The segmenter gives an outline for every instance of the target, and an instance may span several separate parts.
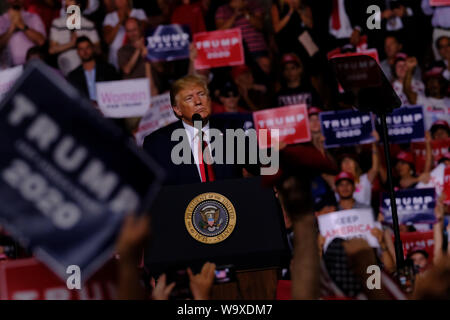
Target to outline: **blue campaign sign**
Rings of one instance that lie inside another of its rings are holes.
[[[375,141],[375,139],[372,135],[373,130],[374,130],[372,117],[371,113],[352,110],[344,110],[340,111],[321,112],[319,115],[321,124],[322,135],[323,134],[325,138],[325,147],[328,148],[338,147],[346,145],[355,145],[371,143]]]
[[[412,106],[410,107],[403,107],[395,109],[394,111],[386,116],[386,120],[388,127],[389,142],[393,143],[408,143],[412,141],[424,141],[425,132],[424,115],[422,106]],[[377,131],[382,134],[380,119],[377,119]]]
[[[188,26],[173,24],[171,25],[160,25],[156,28],[148,32],[146,36],[148,53],[147,58],[151,61],[171,61],[189,58],[190,32]]]
[[[397,191],[395,193],[398,215],[400,224],[404,224],[408,222],[415,223],[434,223],[435,219],[434,209],[436,204],[435,193],[435,188],[428,188],[426,189],[408,189]],[[388,193],[383,193],[382,196],[380,209],[387,223],[392,223],[392,215],[390,203],[391,203],[390,198]]]
[[[137,148],[129,137],[111,122],[100,115],[87,100],[83,99],[75,89],[40,62],[35,62],[28,67],[0,106],[0,224],[16,239],[29,249],[63,279],[67,277],[66,270],[69,265],[79,265],[84,281],[112,256],[115,240],[125,214],[133,212],[142,213],[150,207],[154,197],[159,190],[163,175],[160,169],[147,154]]]

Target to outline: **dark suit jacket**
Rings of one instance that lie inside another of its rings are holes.
[[[103,62],[97,61],[96,66],[96,82],[120,80],[120,76],[112,65]],[[86,78],[84,72],[83,66],[81,65],[71,72],[69,74],[67,78],[71,84],[75,86],[79,90],[87,97],[89,97],[89,93]]]
[[[198,172],[197,166],[194,162],[191,149],[189,155],[191,159],[191,164],[174,164],[171,158],[172,149],[181,141],[171,141],[172,132],[177,129],[185,129],[181,120],[162,128],[161,128],[147,136],[144,140],[143,148],[159,165],[165,169],[166,173],[165,185],[173,185],[197,183],[201,182],[200,176]],[[220,180],[236,178],[241,178],[242,166],[229,164],[220,164],[214,163],[213,167],[215,174],[216,180]],[[214,128],[224,132],[220,124],[210,118],[210,129]],[[224,152],[223,155],[224,163],[226,162],[226,141],[224,133]],[[188,139],[186,134],[183,139]]]

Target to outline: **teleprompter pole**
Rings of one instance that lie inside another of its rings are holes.
[[[379,114],[381,120],[381,124],[383,133],[383,140],[386,164],[387,168],[387,176],[392,214],[393,226],[395,240],[394,244],[395,246],[396,264],[398,273],[403,269],[404,265],[404,260],[402,242],[401,242],[399,226],[398,218],[396,201],[395,200],[395,196],[392,177],[390,151],[388,137],[388,130],[386,120],[386,113],[383,112]]]

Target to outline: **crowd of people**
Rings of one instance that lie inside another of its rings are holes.
[[[191,125],[195,106],[212,104],[200,115],[206,119],[210,114],[229,113],[249,114],[255,111],[291,105],[307,104],[312,141],[306,146],[332,168],[309,168],[294,146],[281,146],[283,172],[272,185],[282,208],[292,250],[292,260],[282,276],[292,281],[292,299],[314,299],[336,297],[358,299],[449,299],[450,277],[450,253],[447,217],[450,213],[443,191],[443,182],[436,182],[432,176],[450,166],[450,5],[431,6],[429,0],[326,0],[320,1],[298,0],[197,0],[7,0],[0,8],[0,71],[39,59],[55,70],[55,77],[64,77],[97,107],[96,82],[129,79],[148,78],[152,97],[170,91],[176,116],[183,121],[166,130]],[[399,285],[405,292],[399,293],[388,285],[381,290],[367,290],[367,266],[380,265],[383,271],[383,284],[391,283],[390,277],[398,278],[392,226],[383,222],[383,215],[379,212],[381,193],[388,190],[386,165],[379,134],[374,130],[372,144],[326,149],[318,115],[323,111],[353,108],[348,95],[341,91],[328,63],[331,52],[359,52],[370,48],[377,49],[380,66],[402,103],[402,108],[417,105],[423,106],[425,113],[425,163],[419,169],[411,143],[391,145],[395,190],[432,187],[436,190],[435,225],[401,224],[400,229],[404,233],[425,230],[434,230],[434,249],[432,258],[424,248],[415,246],[404,255],[414,268],[413,286]],[[242,33],[245,55],[245,65],[201,70],[195,70],[196,48],[191,44],[189,58],[184,60],[151,62],[147,59],[146,32],[162,24],[181,24],[189,26],[191,33],[239,28]],[[140,285],[141,273],[137,267],[143,243],[150,232],[148,218],[127,217],[117,243],[119,257],[119,298],[139,298],[168,299],[175,283],[166,283],[165,274],[145,288]],[[371,208],[380,227],[371,230],[380,247],[375,251],[362,239],[336,239],[323,251],[324,240],[317,230],[317,217],[336,211]],[[188,268],[191,292],[194,299],[208,299],[214,282],[214,264],[207,262],[197,276]],[[165,167],[168,159],[162,150],[169,148],[170,136],[159,130],[144,140],[144,149]],[[23,257],[28,253],[18,251],[14,241],[5,236],[0,244],[0,256],[4,259]],[[74,5],[81,8],[81,30],[67,29],[67,8]],[[367,8],[374,4],[380,6],[381,28],[369,28]],[[136,132],[140,118],[128,118],[114,121],[131,136]],[[437,159],[432,152],[435,142],[447,143],[445,152]],[[172,170],[172,184],[185,184],[184,176]],[[192,180],[205,181],[201,170],[208,172],[209,168],[199,168],[200,178],[195,167]],[[244,168],[232,177],[252,176],[253,172]]]

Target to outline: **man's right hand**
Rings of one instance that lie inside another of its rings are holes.
[[[410,70],[414,69],[417,65],[417,61],[416,57],[408,57],[406,60],[406,66],[408,70]]]
[[[70,43],[72,48],[75,48],[76,46],[76,42],[78,37],[76,33],[77,32],[72,32],[71,37]]]

